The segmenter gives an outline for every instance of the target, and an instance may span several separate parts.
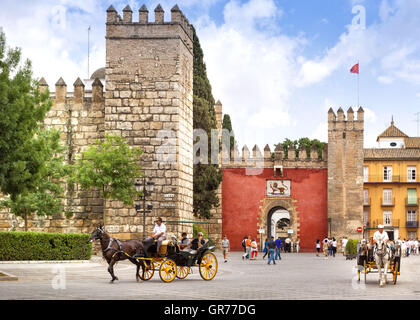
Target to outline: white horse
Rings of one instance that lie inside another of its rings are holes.
[[[388,267],[391,255],[390,254],[390,250],[387,245],[385,241],[381,240],[376,241],[375,250],[375,254],[374,254],[376,265],[378,269],[380,286],[382,287],[383,285],[387,283],[387,277]],[[382,268],[384,268],[384,270],[382,273]]]

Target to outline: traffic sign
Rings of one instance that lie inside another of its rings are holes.
[[[363,228],[362,227],[358,227],[357,230],[359,233],[363,231]]]

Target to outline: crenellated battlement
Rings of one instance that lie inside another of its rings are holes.
[[[55,85],[55,91],[51,93],[51,97],[54,101],[54,103],[63,103],[67,102],[82,103],[104,103],[104,88],[103,84],[99,78],[95,78],[91,85],[91,87],[89,90],[85,90],[85,83],[78,77],[73,84],[73,91],[67,91],[67,84],[61,76]],[[48,87],[48,85],[44,78],[41,78],[40,83],[40,87],[41,91],[45,91]]]
[[[291,145],[287,150],[287,154],[281,144],[278,144],[273,153],[268,145],[266,145],[262,154],[259,147],[256,144],[252,149],[252,154],[251,154],[247,145],[244,145],[241,153],[236,146],[230,153],[230,157],[226,150],[222,150],[222,168],[271,168],[275,166],[282,166],[285,168],[327,168],[328,149],[327,145],[323,148],[321,158],[319,155],[317,146],[313,146],[308,154],[306,149],[299,149],[297,157],[295,148]]]
[[[337,111],[337,115],[332,108],[329,109],[328,114],[328,130],[363,130],[364,124],[364,111],[361,106],[357,111],[357,119],[351,106],[347,111],[347,118],[343,109],[340,107]]]
[[[128,5],[124,8],[122,17],[112,5],[107,9],[107,26],[113,26],[118,27],[111,31],[108,27],[107,37],[125,36],[141,38],[145,36],[154,37],[169,36],[173,36],[176,28],[181,27],[192,42],[193,36],[193,30],[191,25],[188,20],[176,4],[171,10],[171,21],[167,22],[164,21],[164,10],[159,3],[154,10],[154,21],[149,21],[149,11],[145,5],[143,4],[139,10],[138,21],[133,21],[133,12],[130,6]],[[153,31],[151,31],[150,27],[154,27]],[[112,34],[108,33],[113,30]]]

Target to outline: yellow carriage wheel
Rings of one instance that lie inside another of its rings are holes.
[[[159,273],[161,280],[168,283],[174,280],[177,274],[177,268],[176,264],[173,260],[169,259],[165,259],[161,264],[159,269]]]
[[[145,281],[149,280],[153,277],[154,273],[154,266],[153,262],[150,261],[150,263],[148,266],[147,262],[144,261],[145,268],[144,271],[144,277],[143,274],[143,270],[140,270],[139,275],[141,280]]]
[[[208,281],[213,279],[215,276],[217,272],[218,267],[218,263],[216,258],[214,254],[210,252],[207,252],[202,258],[199,268],[200,275],[203,279]]]
[[[187,277],[190,271],[190,267],[182,266],[177,266],[177,272],[176,277],[180,279],[183,279]]]
[[[399,262],[400,261],[395,261],[394,263],[393,276],[393,280],[394,286],[397,282],[398,272]]]

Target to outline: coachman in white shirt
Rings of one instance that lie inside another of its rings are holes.
[[[159,217],[158,217],[155,222],[156,222],[153,232],[152,237],[153,239],[157,239],[157,252],[159,255],[159,251],[161,244],[161,242],[166,239],[166,226],[162,223],[162,219]]]
[[[387,242],[389,241],[389,238],[387,232],[384,232],[384,226],[380,224],[378,226],[378,230],[374,233],[373,237],[373,241],[374,245],[377,241],[381,240]]]

